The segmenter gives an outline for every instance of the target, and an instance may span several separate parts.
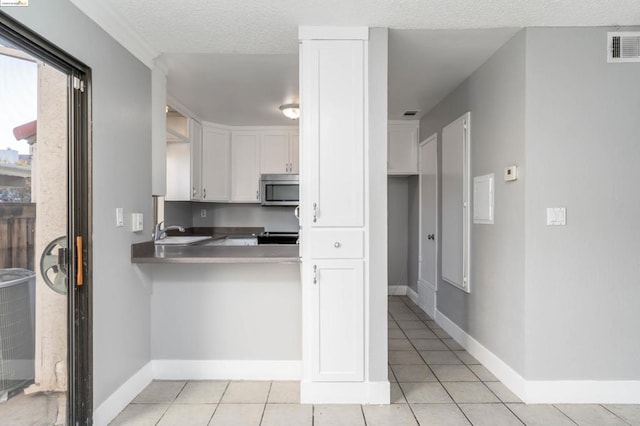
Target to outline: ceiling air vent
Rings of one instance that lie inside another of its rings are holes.
[[[612,63],[633,62],[640,62],[640,32],[608,32],[607,61]]]
[[[411,118],[416,117],[420,110],[408,110],[403,113],[403,117]]]

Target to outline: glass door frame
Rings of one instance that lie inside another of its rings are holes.
[[[68,76],[68,189],[67,234],[69,251],[68,262],[68,291],[67,296],[68,316],[68,362],[67,425],[89,425],[93,423],[92,324],[92,240],[91,135],[90,119],[91,115],[91,69],[87,66],[4,13],[0,11],[0,36],[42,61],[57,68]],[[76,237],[81,237],[81,245],[76,245]]]

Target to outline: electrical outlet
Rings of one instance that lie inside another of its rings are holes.
[[[201,209],[201,216],[202,218],[206,218],[207,217],[207,213],[206,209]]]

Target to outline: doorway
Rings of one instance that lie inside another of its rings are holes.
[[[15,21],[0,12],[0,131],[0,414],[3,424],[90,424],[92,399],[91,358],[91,278],[89,165],[89,69]]]
[[[418,292],[419,304],[431,317],[435,319],[437,286],[438,248],[437,238],[438,210],[438,165],[437,134],[434,134],[419,144],[419,257],[418,280]]]

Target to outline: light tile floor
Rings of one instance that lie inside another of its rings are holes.
[[[158,425],[163,426],[216,425],[338,426],[342,425],[367,426],[402,426],[511,425],[550,426],[577,425],[640,425],[640,405],[528,405],[524,404],[407,297],[391,296],[389,300],[389,375],[392,404],[387,406],[331,405],[299,405],[299,382],[223,381],[156,381],[149,385],[111,424],[116,425]]]

